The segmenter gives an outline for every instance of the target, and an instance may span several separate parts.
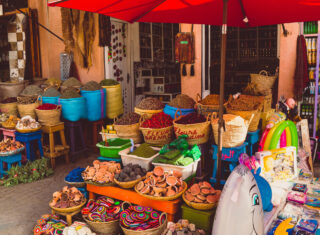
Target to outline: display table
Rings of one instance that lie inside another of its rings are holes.
[[[174,200],[170,201],[166,201],[156,200],[149,199],[140,195],[133,190],[123,189],[118,187],[112,186],[98,186],[90,184],[87,184],[87,190],[89,193],[89,199],[95,199],[96,194],[101,195],[107,196],[118,200],[130,202],[130,203],[147,207],[151,207],[156,210],[168,213],[168,220],[173,221],[179,217],[175,218],[176,217],[180,208],[181,198]]]

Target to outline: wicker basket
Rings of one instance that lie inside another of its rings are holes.
[[[139,127],[142,132],[144,139],[145,142],[154,145],[158,145],[162,146],[171,142],[173,138],[173,125],[168,127],[158,129],[146,128]]]
[[[61,105],[57,105],[57,107],[56,109],[48,110],[43,110],[35,109],[36,115],[37,113],[38,121],[43,125],[54,125],[60,122],[61,110]]]
[[[58,208],[50,206],[51,200],[49,204],[50,208],[51,208],[56,211],[58,212],[65,213],[69,213],[74,212],[81,209],[85,204],[86,203],[86,199],[84,198],[81,204],[77,206],[68,208]]]
[[[36,103],[28,104],[18,104],[17,106],[19,113],[20,117],[23,117],[29,115],[34,119],[36,119],[36,115],[35,110],[39,105],[38,101],[34,102]]]
[[[143,180],[147,177],[145,176],[144,176],[140,178],[139,179],[127,182],[121,182],[115,179],[114,178],[114,182],[122,188],[128,189],[130,188],[134,188],[135,185],[142,180]]]
[[[91,181],[85,180],[85,183],[88,184],[94,185],[97,186],[102,186],[100,187],[107,186],[111,186],[115,185],[115,182],[106,183],[102,183],[94,182],[90,180]]]
[[[230,114],[224,114],[223,117],[225,124],[225,128],[223,132],[222,133],[222,146],[225,148],[235,147],[239,146],[243,144],[246,138],[249,124],[251,120],[248,121],[243,119],[242,117]],[[215,115],[212,115],[211,119],[211,123],[216,144],[218,144],[218,131],[219,127],[218,122],[218,118],[214,119]],[[251,118],[252,119],[253,115]]]
[[[262,93],[272,88],[276,79],[276,76],[269,76],[269,74],[267,71],[263,70],[262,70],[258,73],[260,74],[250,74],[251,79],[251,83],[252,83],[257,86],[256,87],[257,92]]]
[[[250,123],[248,129],[249,132],[253,132],[257,130],[258,128],[259,123],[261,115],[261,109],[260,109],[249,111],[233,110],[227,107],[226,106],[226,110],[228,114],[231,114],[242,117],[243,119],[248,120],[250,119],[253,114],[253,116],[252,120]]]
[[[140,109],[135,107],[134,112],[142,116],[144,116],[148,119],[152,117],[153,114],[159,113],[163,111],[163,109],[157,110],[146,110]]]
[[[165,201],[169,201],[174,200],[180,197],[187,189],[187,183],[183,181],[183,183],[184,189],[179,193],[173,196],[158,197],[152,196],[145,194],[144,194],[137,190],[136,185],[135,187],[135,191],[142,196],[143,196],[150,199],[154,200]]]
[[[86,182],[71,182],[64,180],[64,182],[70,186],[72,186],[76,187],[81,188],[86,186]]]
[[[206,116],[213,113],[214,112],[219,112],[219,105],[205,105],[201,103],[201,98],[199,94],[197,94],[197,98],[196,107],[198,113],[203,115]],[[212,96],[218,99],[219,99],[219,95],[215,94],[212,94],[208,96]]]
[[[140,130],[139,129],[140,123],[135,123],[137,124],[125,125],[118,125],[114,124],[114,128],[116,131],[119,138],[128,139],[133,139],[134,143],[137,144],[141,143],[142,141],[142,135]]]
[[[37,127],[39,128],[29,129],[21,129],[15,128],[18,132],[23,133],[28,133],[35,132],[41,129],[41,126]]]
[[[188,201],[185,197],[183,193],[182,197],[184,201],[188,206],[193,208],[197,210],[211,210],[217,206],[219,198],[220,198],[221,192],[220,190],[215,191],[217,192],[218,196],[217,201],[213,203],[197,203]]]
[[[146,230],[140,231],[131,230],[123,227],[123,226],[120,225],[120,226],[123,231],[125,235],[161,235],[165,230],[167,226],[167,214],[166,213],[162,213],[159,218],[159,221],[161,225],[159,227]],[[164,216],[166,216],[166,217],[165,221],[161,224],[162,218]]]
[[[12,102],[14,103],[0,103],[0,112],[5,113],[9,115],[18,116],[17,102]]]
[[[106,222],[94,222],[87,219],[86,216],[83,216],[83,218],[88,225],[89,225],[90,229],[99,234],[111,235],[112,234],[120,234],[120,229],[119,220],[110,221]]]
[[[176,116],[178,109],[175,115],[175,119],[173,122],[174,128],[174,132],[177,138],[182,135],[188,135],[187,141],[190,145],[199,144],[203,144],[208,142],[210,131],[210,122],[208,119],[209,118],[211,114],[207,115],[207,120],[205,122],[192,124],[181,124],[175,123],[179,120],[185,116],[180,115],[177,119]]]

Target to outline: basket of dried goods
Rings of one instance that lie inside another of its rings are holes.
[[[61,190],[53,193],[53,199],[50,201],[49,206],[54,210],[58,212],[67,213],[74,212],[81,209],[85,204],[86,203],[86,199],[82,193],[75,187],[64,186]]]
[[[145,115],[147,119],[148,118],[151,118],[152,115],[163,111],[164,105],[160,100],[156,98],[149,97],[140,101],[138,105],[135,107],[134,112],[142,116]]]
[[[86,185],[83,178],[82,177],[82,173],[85,169],[86,168],[82,168],[78,167],[69,172],[69,173],[65,178],[64,180],[68,185],[76,187],[85,187]]]
[[[146,174],[146,179],[138,183],[135,187],[135,191],[139,194],[147,198],[155,200],[161,200],[165,201],[174,200],[178,198],[185,192],[187,188],[187,184],[182,180],[182,176],[181,172],[177,171],[169,172],[165,172],[162,167],[156,166],[153,171]]]
[[[172,140],[173,136],[173,119],[168,115],[163,112],[153,114],[151,118],[146,120],[144,116],[142,116],[140,127],[140,129],[142,132],[144,139],[145,142],[150,144],[159,145],[161,146],[167,144]]]
[[[36,115],[37,113],[38,121],[43,125],[54,125],[59,123],[60,122],[61,110],[61,105],[49,104],[48,102],[47,104],[43,104],[39,106],[39,107],[35,109]]]
[[[197,183],[196,183],[191,186],[182,196],[185,203],[189,206],[195,209],[200,210],[210,210],[217,206],[217,204],[221,194],[221,190],[216,190],[212,187],[210,183],[209,183],[205,181]]]
[[[10,115],[5,121],[1,123],[3,125],[1,126],[7,129],[15,129],[17,122],[18,124],[19,119],[15,116]]]
[[[224,114],[223,117],[225,125],[222,132],[222,146],[225,148],[237,147],[243,144],[246,138],[250,121],[251,120],[248,121],[239,116],[238,116],[231,114]],[[219,119],[218,118],[214,118],[215,116],[216,115],[212,115],[211,123],[214,136],[215,143],[218,144],[218,136],[219,122],[218,124]]]
[[[17,106],[19,113],[20,117],[28,116],[28,115],[32,117],[32,118],[36,118],[36,116],[35,109],[39,106],[38,97],[39,96],[26,96],[24,97],[20,96],[18,97],[17,98]]]
[[[123,188],[132,188],[140,181],[145,179],[145,176],[147,172],[146,169],[143,168],[137,164],[129,164],[125,166],[124,166],[120,173],[116,174],[115,173],[115,178],[114,180],[116,184]]]
[[[175,115],[178,109],[180,109],[181,110],[180,115],[187,115],[187,114],[195,112],[195,102],[192,98],[187,95],[183,94],[180,94],[175,97],[175,98],[171,100],[169,104],[166,105],[163,112],[169,115],[173,118],[175,118]]]
[[[18,141],[14,141],[9,138],[6,139],[1,141],[0,144],[0,156],[7,156],[16,154],[24,150],[24,145]]]
[[[41,126],[39,122],[38,122],[30,116],[23,116],[18,122],[16,126],[16,130],[21,133],[28,133],[37,131],[41,129]]]
[[[219,95],[217,94],[210,94],[208,95],[203,99],[202,100],[199,94],[197,94],[197,98],[196,107],[198,113],[206,116],[214,112],[219,112]]]
[[[61,84],[60,89],[61,93],[63,93],[66,89],[71,87],[72,88],[80,89],[82,85],[80,81],[74,77],[71,77],[67,79]]]
[[[58,105],[58,100],[61,95],[61,93],[54,87],[48,87],[44,89],[44,92],[40,99],[40,101],[42,104],[46,104],[46,103]]]
[[[133,140],[135,144],[141,143],[142,141],[142,135],[140,130],[139,129],[140,124],[139,121],[141,116],[139,114],[135,113],[127,113],[120,118],[114,121],[114,128],[119,138],[129,139]]]
[[[173,122],[175,135],[178,137],[182,135],[188,135],[187,142],[188,140],[188,144],[192,145],[197,144],[203,144],[207,142],[208,142],[210,131],[210,122],[209,117],[211,114],[206,117],[201,114],[195,113],[191,113],[189,114],[180,116],[175,118]],[[179,112],[179,110],[176,111]]]
[[[187,219],[181,219],[176,223],[172,222],[168,222],[166,230],[160,235],[181,235],[179,234],[196,235],[205,235],[207,234],[205,230],[197,228],[195,224],[194,223],[190,223]],[[196,218],[198,214],[194,214],[194,218]],[[208,216],[208,222],[209,220],[210,216],[209,218]]]
[[[273,75],[269,75],[271,74],[264,70],[262,70],[258,73],[260,74],[250,74],[251,79],[251,83],[256,86],[256,90],[260,93],[262,93],[271,89],[273,89],[272,88],[277,77],[278,76]]]
[[[150,144],[144,143],[142,145],[138,144],[133,147],[128,148],[121,151],[118,153],[120,154],[123,166],[125,166],[131,164],[133,165],[136,164],[140,165],[143,168],[147,170],[147,171],[151,169],[152,165],[151,163],[153,159],[159,155],[159,152],[160,148],[150,146]]]
[[[17,102],[17,98],[15,97],[9,97],[1,101],[0,106],[0,112],[4,113],[9,115],[18,116]]]
[[[107,186],[114,185],[114,178],[115,174],[119,174],[121,170],[121,168],[120,163],[112,162],[114,161],[106,162],[101,162],[98,160],[94,160],[93,163],[93,167],[87,166],[87,168],[82,172],[82,176],[86,183],[101,186]]]
[[[86,205],[81,212],[82,216],[85,221],[93,231],[99,234],[120,234],[120,227],[119,222],[120,214],[123,210],[122,206],[122,202],[109,198],[105,196],[99,196],[96,200],[90,199]]]
[[[263,107],[263,103],[264,99],[263,97],[255,96],[243,95],[239,95],[239,96],[235,98],[231,95],[228,101],[225,105],[226,110],[228,114],[238,115],[247,120],[249,120],[253,114],[253,117],[249,125],[248,130],[248,131],[252,132],[257,130],[258,128],[259,123],[261,115],[261,111]]]
[[[120,215],[120,225],[125,235],[159,235],[163,233],[166,228],[167,224],[167,213],[161,213],[149,207],[139,206],[132,206],[128,203],[129,204],[128,208],[123,210]]]

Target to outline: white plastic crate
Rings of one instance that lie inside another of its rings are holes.
[[[192,163],[187,166],[180,166],[168,164],[160,163],[151,163],[155,166],[161,166],[164,170],[165,171],[178,171],[182,172],[182,179],[184,180],[191,176],[192,175],[196,173],[198,164],[200,160],[200,157],[199,159]]]
[[[152,165],[151,164],[152,160],[159,155],[159,152],[151,157],[149,158],[138,157],[138,156],[128,154],[130,153],[130,151],[131,147],[118,152],[121,157],[122,162],[123,166],[125,166],[131,163],[132,164],[137,164],[144,168],[148,171],[151,170]],[[152,147],[150,147],[157,151],[160,151],[160,148]],[[139,147],[140,145],[141,144],[136,144],[135,147]]]

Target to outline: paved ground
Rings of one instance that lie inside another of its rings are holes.
[[[0,187],[0,235],[25,235],[32,234],[32,230],[35,223],[42,215],[51,211],[48,205],[49,201],[52,197],[52,193],[60,189],[65,185],[64,178],[71,170],[79,166],[81,167],[85,167],[95,159],[97,155],[93,154],[88,154],[87,157],[80,157],[75,163],[71,163],[67,165],[64,163],[64,159],[57,159],[57,166],[54,175],[48,178],[36,182],[9,187]]]

